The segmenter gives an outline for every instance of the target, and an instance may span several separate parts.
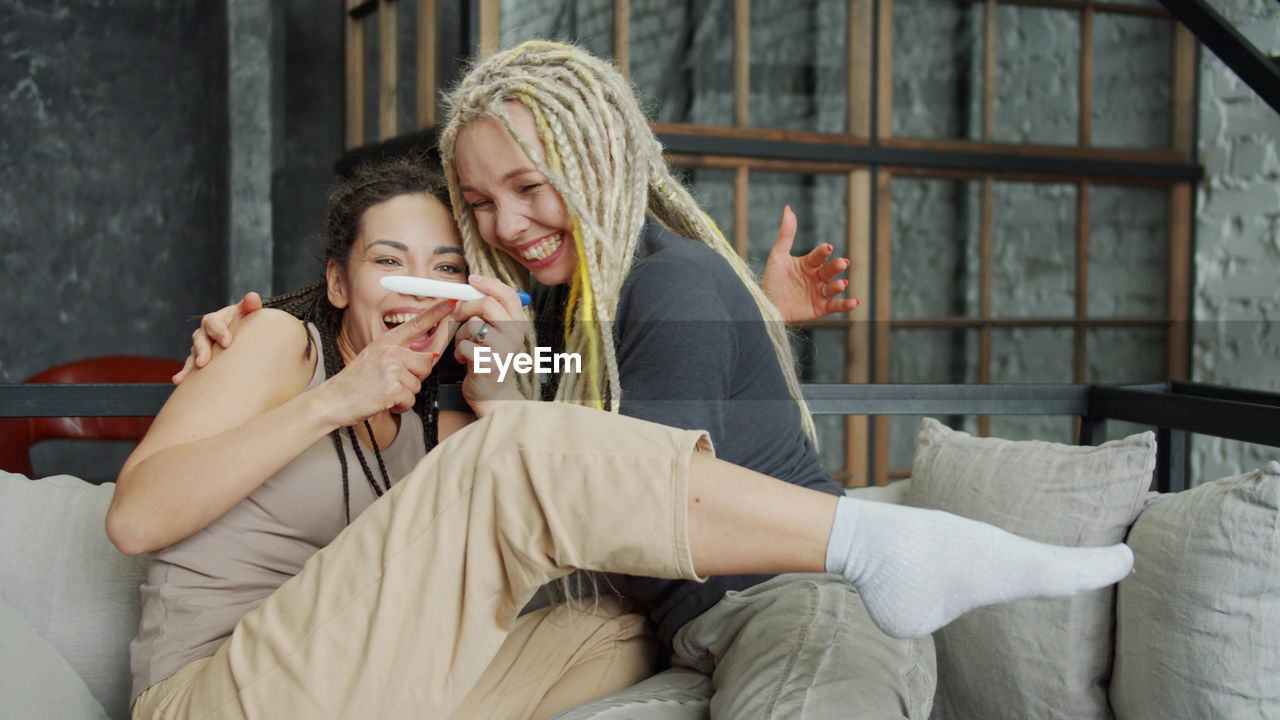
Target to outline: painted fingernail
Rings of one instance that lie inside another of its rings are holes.
[[[857,307],[861,305],[861,303],[860,299],[855,298],[854,301],[854,307]]]
[[[452,307],[456,307],[458,300],[456,299],[450,299],[448,302],[451,308]]]
[[[827,245],[826,243],[826,248],[827,252],[832,252],[834,249],[833,245],[828,243]]]
[[[441,353],[432,353],[432,356],[433,362],[441,357]]]

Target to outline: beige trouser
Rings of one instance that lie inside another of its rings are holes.
[[[455,434],[434,450],[408,475],[240,623],[214,657],[192,664],[146,691],[135,704],[134,718],[264,718],[449,718],[473,689],[505,641],[519,611],[541,585],[579,568],[674,578],[696,578],[688,546],[687,499],[689,459],[696,448],[711,452],[704,432],[684,431],[562,403],[514,403]]]

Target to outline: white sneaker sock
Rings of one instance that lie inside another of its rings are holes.
[[[840,497],[826,553],[827,571],[840,574],[858,590],[873,621],[888,635],[905,638],[927,635],[964,613],[981,606],[1027,598],[1065,597],[1119,582],[1133,569],[1133,553],[1125,544],[1093,548],[1066,547],[1034,542],[990,525],[946,512]]]

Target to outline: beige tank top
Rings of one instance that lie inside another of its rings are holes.
[[[297,572],[314,553],[332,541],[346,526],[340,465],[331,438],[325,436],[232,509],[192,536],[150,554],[147,581],[141,588],[142,611],[138,636],[131,644],[132,698],[193,660],[213,655],[241,618]],[[392,482],[406,475],[425,454],[421,420],[412,412],[402,415],[396,438],[382,455]],[[351,514],[353,519],[376,499],[344,430],[342,442],[347,455]],[[308,390],[325,380],[323,362],[317,362]],[[376,476],[379,471],[371,449],[361,448]],[[314,327],[308,327],[319,348],[319,337]]]

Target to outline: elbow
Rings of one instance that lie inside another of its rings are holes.
[[[123,554],[127,556],[135,556],[147,553],[155,548],[150,546],[145,528],[122,517],[124,514],[113,505],[106,515],[105,528],[106,534],[114,546]]]

